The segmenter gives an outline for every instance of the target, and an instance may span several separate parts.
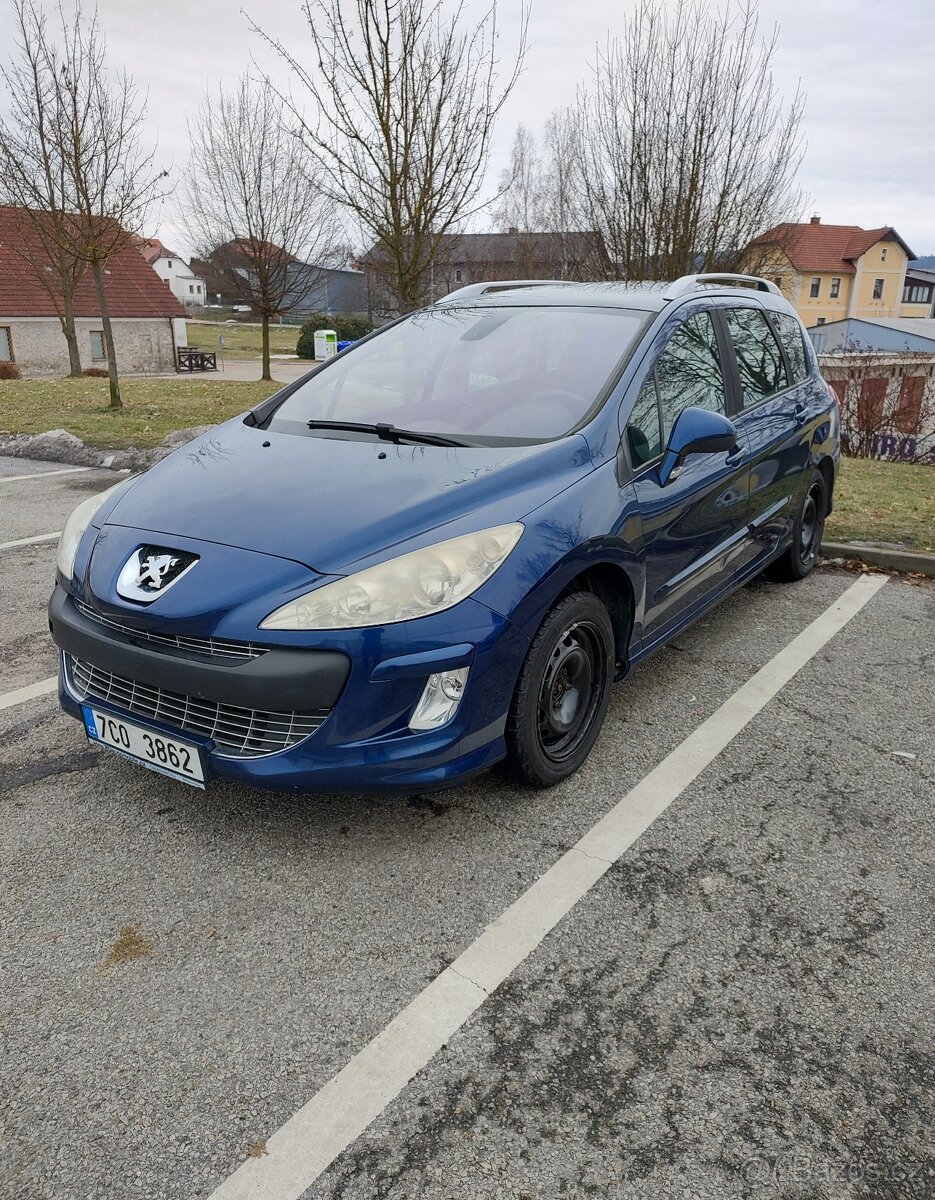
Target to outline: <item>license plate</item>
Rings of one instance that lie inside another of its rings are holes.
[[[88,737],[134,762],[140,763],[159,773],[178,779],[197,787],[204,788],[204,773],[199,749],[195,746],[143,727],[87,705],[81,706]]]

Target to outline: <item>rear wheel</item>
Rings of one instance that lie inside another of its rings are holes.
[[[614,665],[614,631],[606,608],[593,593],[581,591],[566,596],[551,609],[531,644],[515,690],[506,728],[508,754],[505,766],[511,777],[535,787],[549,787],[573,774],[586,759],[601,729],[608,705]]]
[[[808,490],[794,522],[792,544],[781,556],[768,566],[765,573],[772,579],[780,581],[797,581],[808,575],[815,565],[821,545],[827,508],[827,491],[824,478],[819,471],[813,471]]]

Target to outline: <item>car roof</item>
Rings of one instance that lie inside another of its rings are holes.
[[[719,296],[751,298],[770,309],[794,314],[795,310],[770,281],[745,276],[687,276],[673,282],[626,282],[494,281],[466,286],[438,301],[433,307],[453,305],[460,307],[597,307],[659,312],[675,301],[715,293]],[[749,279],[753,287],[745,283],[733,286],[718,281],[722,279]]]

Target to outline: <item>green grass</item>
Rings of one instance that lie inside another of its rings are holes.
[[[89,444],[109,448],[120,448],[132,444],[140,448],[158,445],[171,430],[220,422],[254,405],[283,385],[276,383],[228,381],[221,378],[127,378],[121,382],[125,408],[116,411],[109,408],[107,379],[0,381],[0,433],[37,433],[62,427]],[[913,550],[935,552],[935,467],[865,460],[843,459],[836,488],[835,511],[828,520],[826,532],[830,540],[901,543]]]
[[[188,344],[200,349],[216,351],[231,359],[258,359],[261,355],[262,331],[260,325],[246,324],[226,325],[222,323],[205,323],[190,321],[186,324]],[[270,351],[272,355],[288,354],[294,356],[299,333],[299,326],[270,325]],[[224,346],[219,346],[218,336],[224,336]]]
[[[935,467],[882,461],[844,458],[842,462],[835,491],[835,510],[826,523],[826,536],[831,540],[900,543],[910,550],[935,552]]]
[[[119,410],[109,409],[108,380],[83,378],[0,381],[0,433],[37,433],[63,427],[89,444],[107,448],[120,448],[132,445],[142,448],[159,444],[169,432],[181,428],[218,423],[249,408],[282,387],[282,383],[227,381],[222,379],[158,378],[128,378],[120,381],[124,407]]]

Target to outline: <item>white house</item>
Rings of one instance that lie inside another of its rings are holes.
[[[173,251],[168,249],[157,239],[144,239],[139,244],[140,252],[159,277],[167,283],[174,296],[187,307],[204,305],[207,299],[206,294],[205,281],[194,273],[188,263]]]

